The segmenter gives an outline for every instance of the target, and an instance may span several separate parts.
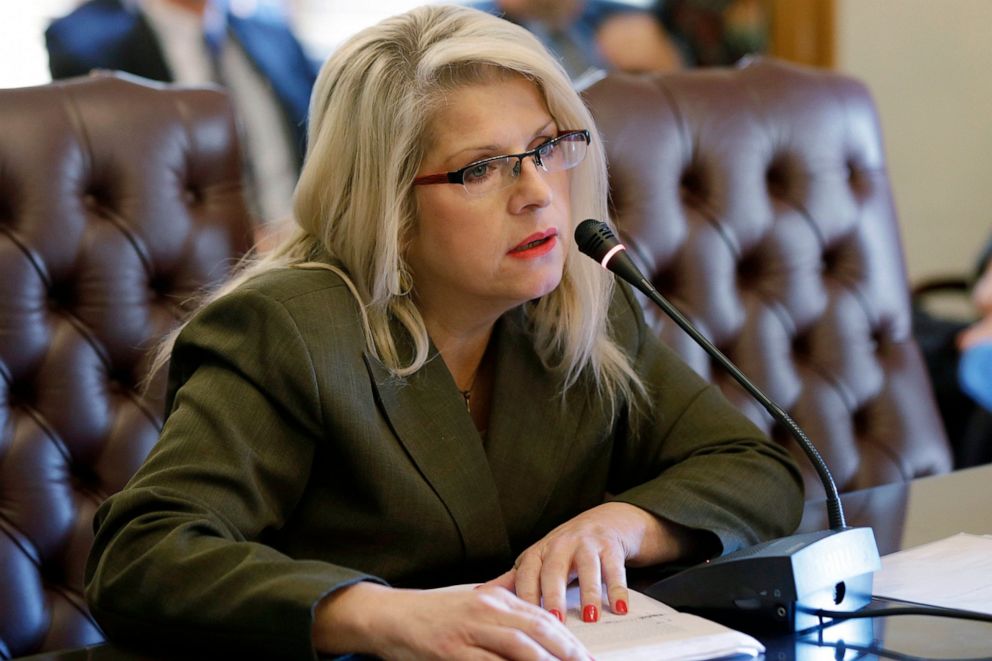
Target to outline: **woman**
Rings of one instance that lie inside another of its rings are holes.
[[[172,347],[168,416],[160,441],[129,486],[102,507],[86,585],[92,609],[110,636],[286,658],[361,651],[389,658],[588,658],[563,624],[565,584],[578,577],[585,620],[595,621],[602,603],[619,614],[626,610],[625,566],[697,560],[790,531],[798,522],[802,483],[790,459],[647,331],[632,296],[572,245],[571,230],[579,219],[606,216],[606,164],[592,120],[561,69],[526,30],[472,9],[431,6],[386,21],[350,39],[324,66],[313,93],[308,157],[295,195],[296,229],[273,254],[250,266],[187,323]],[[441,591],[419,589],[468,582],[485,582],[479,590]]]

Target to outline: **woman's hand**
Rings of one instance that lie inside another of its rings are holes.
[[[505,589],[493,586],[481,586],[474,590],[401,590],[368,583],[359,583],[333,593],[319,603],[314,616],[313,637],[315,648],[324,653],[362,652],[388,659],[568,659],[592,659],[580,642],[551,614],[523,601]]]
[[[643,566],[668,562],[694,554],[706,534],[658,518],[644,510],[626,503],[612,502],[595,507],[562,524],[520,555],[513,569],[486,584],[505,587],[530,604],[540,605],[564,622],[567,584],[578,577],[583,621],[591,622],[598,620],[602,597],[602,587],[605,583],[610,608],[614,613],[623,614],[627,612],[628,592],[626,582],[626,565]]]

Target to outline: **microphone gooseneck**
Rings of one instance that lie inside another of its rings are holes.
[[[826,492],[829,525],[832,530],[842,530],[847,527],[845,517],[836,484],[826,463],[817,449],[797,423],[779,406],[768,397],[728,358],[714,345],[674,306],[648,281],[633,262],[620,242],[606,223],[593,219],[586,219],[576,227],[575,236],[577,247],[584,254],[592,258],[642,292],[656,304],[684,331],[730,374],[743,388],[763,406],[774,419],[784,425],[791,433],[814,467]]]
[[[881,565],[873,530],[865,527],[847,528],[836,484],[820,453],[791,417],[763,393],[646,280],[607,225],[591,219],[580,224],[574,232],[578,248],[639,290],[654,302],[715,360],[780,423],[790,431],[816,470],[826,492],[830,529],[792,535],[755,544],[690,567],[656,582],[645,590],[646,594],[677,609],[699,614],[732,626],[754,631],[804,631],[830,624],[817,614],[825,610],[851,612],[864,608],[871,602],[873,574]]]

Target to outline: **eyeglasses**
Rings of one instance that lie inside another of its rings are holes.
[[[578,165],[585,157],[590,140],[589,130],[568,130],[532,149],[522,153],[491,157],[471,163],[465,167],[455,171],[418,177],[413,181],[413,185],[450,184],[461,184],[471,196],[482,196],[502,189],[512,185],[519,175],[525,158],[532,157],[536,165],[546,172],[556,172],[570,169]]]

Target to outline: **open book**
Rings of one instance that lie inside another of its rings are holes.
[[[629,590],[628,615],[615,615],[605,603],[600,609],[600,620],[595,623],[582,622],[578,586],[571,586],[567,592],[567,606],[566,625],[598,661],[620,660],[629,661],[657,661],[661,659],[687,661],[739,656],[755,657],[765,651],[763,645],[751,636],[698,616],[680,612],[642,593]],[[454,586],[446,589],[463,589],[475,586]]]

